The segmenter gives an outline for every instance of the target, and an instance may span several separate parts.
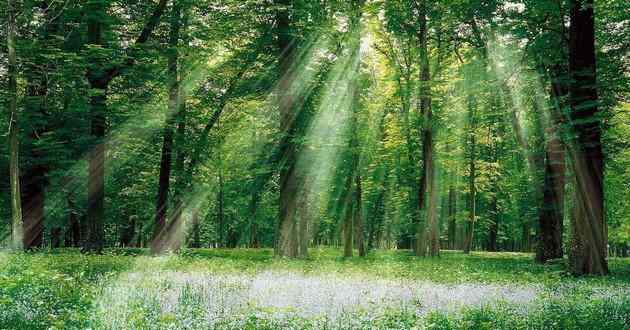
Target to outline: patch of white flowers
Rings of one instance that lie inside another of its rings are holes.
[[[201,322],[209,326],[226,319],[237,319],[241,316],[251,315],[280,321],[294,317],[321,319],[334,322],[353,314],[368,318],[377,317],[388,310],[397,309],[411,310],[421,315],[436,309],[447,313],[456,312],[465,306],[480,306],[507,303],[525,306],[536,298],[540,289],[533,286],[513,286],[465,283],[450,285],[421,281],[372,279],[357,277],[342,277],[329,275],[313,276],[289,272],[264,272],[252,275],[170,272],[150,273],[135,272],[123,274],[103,289],[96,306],[99,319],[106,328],[125,328],[137,318],[152,322],[159,322],[171,318],[182,324],[194,325]]]

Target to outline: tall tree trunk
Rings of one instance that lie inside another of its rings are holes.
[[[104,233],[103,226],[104,204],[104,174],[105,146],[103,140],[105,136],[107,92],[109,82],[106,78],[104,59],[96,57],[90,59],[91,66],[87,73],[87,78],[91,89],[89,105],[90,125],[90,133],[93,139],[93,147],[88,156],[88,203],[87,208],[88,238],[84,241],[83,251],[101,253],[104,243],[103,239]],[[91,13],[88,17],[88,29],[87,40],[89,45],[100,47],[104,46],[103,39],[104,20],[107,14],[105,2],[100,0],[88,3],[88,9]]]
[[[169,48],[167,52],[168,62],[169,95],[167,117],[164,129],[159,178],[155,218],[154,231],[152,241],[152,253],[160,253],[169,239],[170,233],[165,231],[168,206],[168,198],[170,187],[173,143],[173,132],[174,118],[179,115],[181,98],[178,71],[179,54],[178,50],[180,34],[181,20],[181,0],[174,0],[170,19]],[[178,220],[177,224],[182,224]]]
[[[498,250],[497,244],[499,224],[501,216],[498,205],[498,195],[501,188],[499,187],[500,179],[495,176],[491,178],[492,191],[492,195],[490,203],[490,216],[491,220],[488,235],[488,244],[487,249],[494,252]],[[503,141],[504,131],[502,121],[500,121],[497,131],[497,138],[499,139],[494,140],[492,153],[492,161],[498,164],[500,161],[500,155],[504,152]]]
[[[438,197],[434,158],[433,121],[431,91],[431,78],[428,46],[427,1],[422,1],[419,9],[420,19],[419,33],[420,55],[420,86],[419,90],[420,106],[420,112],[422,116],[422,166],[421,177],[418,194],[418,208],[421,213],[425,215],[418,225],[417,231],[416,254],[422,256],[427,255],[436,257],[439,253],[439,233],[437,219],[437,205]]]
[[[296,42],[292,36],[290,22],[291,0],[276,0],[276,4],[280,7],[276,15],[276,25],[278,48],[280,53],[279,60],[279,72],[280,80],[278,86],[279,96],[280,127],[281,133],[285,135],[281,148],[280,177],[280,203],[278,230],[279,236],[277,240],[276,255],[286,257],[298,257],[298,238],[293,234],[297,232],[296,202],[297,194],[296,151],[297,145],[296,136],[297,130],[294,122],[297,116],[296,101],[296,96],[291,92],[294,75],[292,68],[296,51]]]
[[[185,89],[181,88],[181,82],[185,80],[186,71],[182,64],[178,68],[178,107],[175,116],[176,128],[174,141],[176,156],[174,167],[175,184],[172,190],[173,210],[170,217],[174,223],[181,223],[182,208],[184,207],[183,197],[185,189],[189,183],[187,182],[188,176],[186,173],[185,164],[187,153],[185,146],[186,134],[186,100]],[[189,14],[189,10],[182,8],[181,17],[180,32],[183,45],[189,44],[190,38],[188,30]],[[178,3],[177,6],[184,6]]]
[[[8,13],[7,34],[8,64],[8,70],[7,74],[8,78],[9,108],[10,115],[9,130],[9,161],[12,217],[11,238],[11,244],[14,249],[23,249],[23,224],[21,202],[20,175],[19,164],[19,126],[17,104],[17,62],[15,46],[16,34],[16,17],[17,6],[15,0],[9,0],[7,9]]]
[[[476,103],[473,96],[469,96],[468,104],[469,128],[469,150],[470,154],[469,163],[469,216],[464,244],[464,253],[468,254],[471,250],[474,238],[474,227],[476,219],[476,143],[475,132],[476,126],[475,113]]]
[[[47,104],[49,68],[49,60],[44,53],[35,55],[34,63],[25,63],[26,90],[25,95],[23,120],[29,123],[30,132],[25,142],[27,147],[23,149],[28,160],[23,172],[21,181],[22,191],[21,201],[22,205],[24,232],[23,244],[25,249],[29,249],[43,246],[44,211],[46,179],[48,168],[45,162],[46,154],[39,142],[41,138],[49,130],[48,123]],[[45,23],[32,42],[35,47],[40,46],[47,48],[59,28],[59,22],[56,17],[52,17],[52,10],[48,10],[50,5],[48,1],[42,1],[37,5],[41,10],[45,10],[44,18]]]
[[[576,182],[576,192],[573,228],[574,236],[570,264],[571,272],[576,275],[589,274],[603,275],[608,273],[606,254],[607,241],[604,214],[603,190],[604,170],[604,157],[601,142],[601,121],[597,104],[598,100],[596,72],[595,38],[593,0],[572,0],[570,14],[570,30],[569,67],[571,76],[570,89],[571,116],[575,138],[571,150],[572,164]]]

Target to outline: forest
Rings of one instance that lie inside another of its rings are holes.
[[[621,0],[8,0],[0,2],[0,105],[0,329],[630,329],[630,3]]]

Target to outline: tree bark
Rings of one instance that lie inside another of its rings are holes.
[[[294,75],[292,70],[296,49],[296,42],[291,32],[290,19],[290,14],[292,2],[288,0],[276,0],[276,3],[280,8],[276,14],[276,26],[278,49],[280,53],[279,58],[279,74],[280,80],[278,85],[280,121],[280,131],[285,137],[281,146],[280,177],[279,226],[276,250],[276,255],[293,258],[298,256],[298,239],[295,234],[297,231],[296,202],[297,195],[296,174],[296,134],[297,130],[294,121],[296,117],[296,96],[291,92]]]
[[[217,202],[217,229],[218,233],[217,234],[218,242],[217,247],[225,247],[225,225],[224,202],[224,185],[223,172],[221,168],[219,171],[218,183]]]
[[[439,246],[436,242],[437,228],[437,220],[433,203],[436,199],[434,195],[436,193],[435,176],[433,154],[433,149],[434,145],[433,138],[431,92],[430,81],[431,81],[428,50],[427,5],[423,0],[420,9],[419,44],[420,42],[420,85],[419,89],[420,107],[420,113],[422,116],[422,145],[421,178],[419,183],[418,196],[418,208],[421,214],[426,215],[419,222],[417,226],[416,245],[415,253],[419,256],[424,256],[428,253],[431,257],[439,254]]]
[[[163,137],[157,198],[154,229],[152,240],[152,254],[161,253],[165,243],[169,241],[169,233],[165,231],[165,227],[167,219],[168,199],[170,188],[173,142],[173,134],[174,119],[180,110],[181,97],[178,70],[179,53],[178,48],[179,44],[181,21],[181,0],[174,0],[170,19],[169,46],[167,54],[168,62],[169,98]]]
[[[499,222],[500,216],[499,218],[498,201],[496,194],[492,198],[491,203],[492,221],[490,224],[488,236],[488,248],[487,246],[488,251],[494,252],[497,251],[497,242]]]
[[[19,162],[19,125],[17,105],[17,62],[15,46],[16,34],[16,17],[17,5],[15,0],[9,0],[7,9],[8,13],[7,34],[8,64],[8,70],[7,74],[8,78],[9,108],[10,115],[9,130],[9,161],[12,217],[11,240],[12,249],[23,249],[23,223],[21,203],[20,175]]]
[[[594,16],[592,0],[571,0],[570,5],[570,25],[569,68],[571,77],[570,90],[571,117],[573,126],[574,140],[571,149],[572,164],[576,182],[576,191],[573,221],[573,240],[570,262],[571,272],[576,275],[590,274],[603,275],[609,273],[606,257],[607,243],[604,214],[603,190],[604,172],[604,157],[601,142],[601,120],[597,103],[598,99],[596,69]]]
[[[66,192],[66,197],[68,212],[69,212],[64,245],[66,247],[79,247],[81,244],[81,226],[77,212],[75,210],[75,203],[71,192]],[[71,176],[66,181],[70,181],[74,180]]]
[[[353,195],[355,193],[353,190],[353,175],[351,174],[346,177],[345,190],[345,196],[343,200],[344,210],[343,240],[344,246],[344,257],[353,257],[353,238],[354,234],[353,221],[353,213],[355,205]]]
[[[562,241],[564,210],[565,162],[565,156],[564,145],[561,140],[560,135],[560,129],[563,125],[562,114],[561,115],[563,100],[568,91],[561,81],[562,77],[556,77],[552,83],[552,101],[558,105],[552,113],[552,121],[547,131],[547,140],[545,148],[546,153],[544,171],[543,194],[542,203],[539,218],[539,239],[536,257],[537,262],[543,263],[550,259],[563,258],[563,253]]]
[[[448,228],[448,233],[449,249],[456,249],[456,234],[457,224],[456,220],[457,208],[456,193],[455,188],[453,184],[449,185],[448,202],[448,221],[449,219]]]
[[[366,256],[366,249],[364,235],[364,217],[363,213],[362,192],[361,176],[357,174],[355,177],[355,204],[354,213],[355,235],[355,244],[357,247],[359,256],[362,257]]]
[[[464,243],[464,253],[468,254],[472,248],[474,236],[474,227],[476,219],[476,142],[475,131],[476,127],[475,112],[476,104],[473,96],[469,96],[468,104],[469,128],[469,153],[470,151],[469,160],[469,207],[470,207],[468,223],[467,224],[466,237]]]
[[[44,180],[45,170],[40,166],[32,166],[25,174],[22,179],[23,185],[22,195],[23,223],[23,245],[24,249],[29,249],[42,247],[43,243],[43,229],[44,207]]]

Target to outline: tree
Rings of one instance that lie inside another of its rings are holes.
[[[607,242],[606,237],[606,225],[604,219],[603,189],[604,171],[604,156],[601,143],[601,115],[598,110],[598,96],[596,76],[595,31],[593,0],[571,0],[570,5],[570,22],[569,67],[571,78],[569,90],[570,94],[571,116],[574,139],[570,150],[573,170],[575,177],[575,197],[572,218],[572,236],[570,260],[571,272],[576,275],[589,274],[604,275],[608,273],[608,267],[606,257]]]
[[[104,140],[106,129],[107,92],[110,82],[126,69],[134,64],[133,57],[129,58],[119,65],[110,65],[109,60],[97,51],[93,50],[90,55],[90,67],[85,74],[91,90],[89,104],[91,125],[90,132],[94,140],[93,149],[89,152],[87,221],[89,225],[88,239],[85,240],[84,251],[100,253],[103,248],[104,231],[103,227],[104,207],[105,153],[105,144]],[[101,0],[89,1],[86,6],[88,31],[87,40],[88,44],[95,49],[99,49],[106,45],[104,33],[107,26],[107,1]],[[167,4],[167,0],[160,1],[135,42],[135,47],[146,42],[159,22],[161,16]]]
[[[169,40],[168,61],[168,76],[169,94],[167,116],[166,122],[164,127],[158,188],[156,207],[154,230],[152,240],[152,253],[159,253],[165,246],[165,230],[168,205],[168,199],[171,176],[171,172],[174,128],[175,120],[181,108],[181,97],[180,84],[178,72],[178,48],[180,36],[181,21],[182,1],[178,0],[174,0],[171,11]]]
[[[8,73],[9,109],[10,118],[9,127],[10,179],[12,220],[11,241],[14,249],[22,249],[23,245],[22,241],[23,237],[23,225],[21,201],[19,158],[19,127],[17,103],[17,65],[15,44],[16,34],[16,22],[17,8],[15,0],[8,0],[7,48],[8,50]]]

